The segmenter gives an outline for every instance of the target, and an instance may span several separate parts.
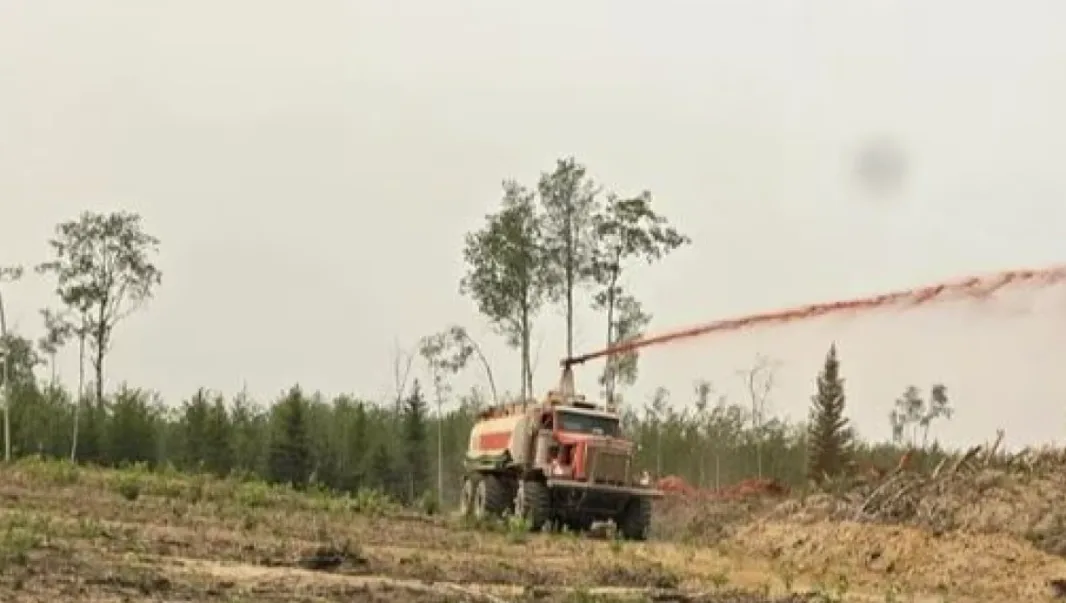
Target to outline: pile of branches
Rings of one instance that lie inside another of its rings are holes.
[[[903,466],[875,479],[841,480],[824,484],[821,494],[812,496],[787,508],[779,508],[775,515],[782,516],[912,525],[930,529],[937,533],[955,529],[967,529],[975,531],[1007,531],[1026,535],[1039,523],[1062,523],[1066,532],[1066,518],[1056,509],[1055,499],[1066,494],[1066,448],[1025,449],[1016,453],[1005,453],[999,449],[1004,434],[1001,430],[992,444],[972,447],[960,455],[944,458],[932,470],[916,471]],[[1036,484],[1029,494],[1024,490],[1028,484]]]
[[[974,446],[955,459],[945,458],[928,474],[900,469],[889,474],[879,483],[868,484],[857,493],[861,495],[850,519],[858,521],[917,524],[937,530],[953,529],[954,508],[961,502],[959,493],[983,491],[982,487],[975,487],[975,477],[996,458],[994,446],[982,455],[983,446]]]

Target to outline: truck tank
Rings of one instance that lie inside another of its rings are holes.
[[[513,464],[526,465],[532,460],[530,445],[532,414],[516,409],[512,413],[483,419],[475,423],[471,431],[467,456],[467,464],[479,468],[501,468],[506,465]]]

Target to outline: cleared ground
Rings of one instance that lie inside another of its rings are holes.
[[[0,601],[268,601],[676,601],[854,600],[859,601],[1051,601],[1047,580],[1066,576],[1066,562],[1011,534],[934,533],[926,529],[845,522],[700,503],[671,502],[664,510],[660,533],[680,532],[676,540],[633,543],[568,535],[530,535],[513,525],[473,528],[451,519],[400,512],[372,496],[339,499],[323,495],[303,495],[265,485],[142,473],[77,469],[58,463],[24,462],[0,470]]]

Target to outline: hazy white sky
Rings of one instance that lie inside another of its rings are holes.
[[[975,271],[1060,261],[1065,255],[1066,181],[1059,164],[1066,153],[1066,40],[1062,2],[861,1],[537,2],[396,0],[155,2],[8,0],[0,12],[0,264],[42,261],[53,224],[85,210],[137,210],[163,242],[164,284],[151,308],[119,327],[110,378],[153,387],[175,401],[200,385],[232,391],[243,384],[266,397],[297,380],[307,388],[382,397],[391,387],[391,349],[455,321],[468,326],[491,351],[501,381],[515,381],[517,363],[458,294],[462,236],[498,203],[500,179],[513,176],[530,183],[559,156],[574,154],[607,186],[623,193],[652,189],[659,208],[695,240],[692,246],[630,280],[661,329],[753,310],[863,293]],[[939,333],[924,319],[898,319],[890,329],[867,329],[863,345],[902,351],[959,343],[927,368],[901,375],[841,351],[854,387],[869,394],[851,405],[865,431],[882,433],[891,397],[909,381],[990,379],[978,366],[1013,361],[1057,343],[1058,358],[1066,351],[1059,304],[1026,329],[987,328],[1011,342],[974,346],[988,319]],[[838,332],[806,332],[794,363],[773,339],[722,338],[649,354],[634,401],[662,383],[686,400],[696,376],[724,382],[758,350],[782,358],[786,368],[819,356]],[[1006,424],[1015,439],[1048,438],[1066,428],[1065,388],[1030,370],[1026,377],[1043,403],[1001,422],[992,407],[1005,403],[972,393],[954,426],[960,437],[987,437],[989,425]],[[855,187],[849,172],[853,151],[867,136],[893,136],[908,154],[906,190],[891,201],[868,197]],[[5,292],[18,331],[37,336],[39,307],[51,303],[48,284],[32,278]],[[551,385],[564,340],[554,310],[539,325],[538,386]],[[782,410],[804,407],[814,378],[793,368],[776,397]],[[576,335],[579,351],[602,341],[600,320],[584,315]],[[77,359],[68,351],[62,375],[73,379]],[[1022,332],[1052,333],[1038,343],[1023,339]]]

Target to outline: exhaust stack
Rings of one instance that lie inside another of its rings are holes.
[[[563,369],[558,388],[559,393],[565,401],[571,401],[576,394],[576,389],[574,383],[574,379],[572,367],[569,363],[565,362],[563,364]]]

